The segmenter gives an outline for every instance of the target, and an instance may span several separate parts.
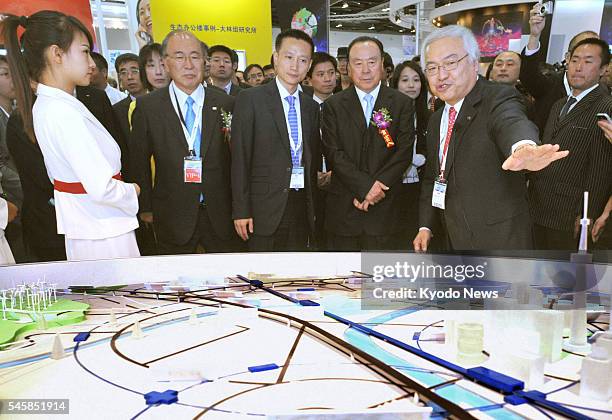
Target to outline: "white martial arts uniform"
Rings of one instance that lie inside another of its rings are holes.
[[[82,187],[87,193],[81,194],[60,191],[57,185],[54,192],[58,233],[66,236],[66,253],[69,260],[97,259],[140,256],[133,231],[138,227],[137,217],[138,201],[135,186],[112,178],[121,171],[120,148],[104,127],[81,102],[71,95],[59,89],[41,84],[37,88],[37,99],[33,108],[34,129],[38,143],[43,154],[48,175],[52,183],[70,183]]]

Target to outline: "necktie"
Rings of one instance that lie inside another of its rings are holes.
[[[439,157],[441,166],[441,174],[443,178],[444,169],[442,166],[444,157],[447,153],[455,122],[456,118],[456,111],[454,107],[450,107],[449,111],[448,122],[448,126],[446,135],[443,148],[440,151]]]
[[[298,126],[298,122],[297,113],[295,107],[295,97],[290,95],[284,98],[289,103],[288,119],[290,130],[291,141],[292,140],[295,147],[295,153],[292,148],[291,151],[292,163],[294,167],[300,166],[299,150],[297,150],[299,142]]]
[[[428,106],[431,112],[434,112],[435,110],[435,102],[436,98],[435,96],[431,96],[428,102]]]
[[[195,120],[195,113],[193,109],[194,100],[193,98],[189,96],[186,101],[186,106],[187,108],[185,118],[185,124],[188,132],[191,133]]]
[[[575,97],[571,96],[570,96],[565,104],[562,109],[560,114],[559,119],[563,119],[567,114],[568,113],[570,108],[573,104],[577,102],[577,100]]]
[[[370,120],[371,120],[374,106],[374,99],[372,95],[368,93],[364,97],[365,100],[367,105],[366,106],[365,117],[366,123],[366,127],[368,127]]]

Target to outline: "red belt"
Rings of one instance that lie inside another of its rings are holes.
[[[58,180],[54,180],[54,189],[58,191],[67,193],[76,194],[85,194],[87,193],[83,186],[81,182],[75,182],[73,183],[60,181]],[[111,178],[113,178],[118,180],[122,180],[121,173],[118,173]]]

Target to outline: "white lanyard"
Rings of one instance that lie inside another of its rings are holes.
[[[302,147],[302,139],[299,134],[302,128],[301,125],[301,106],[299,116],[296,107],[296,114],[298,121],[298,139],[293,139],[291,135],[291,130],[289,130],[290,146],[293,152],[292,155],[300,158],[299,152]],[[299,96],[294,101],[299,101]],[[288,111],[287,113],[287,123],[288,121]],[[288,110],[290,108],[288,103]],[[303,132],[302,135],[303,138]]]
[[[180,118],[181,124],[186,140],[188,144],[188,149],[190,152],[194,151],[194,146],[196,138],[198,134],[198,130],[201,123],[203,107],[196,103],[195,118],[191,133],[187,129],[184,117],[183,117],[176,93],[173,86],[173,95],[171,95],[171,99]]]

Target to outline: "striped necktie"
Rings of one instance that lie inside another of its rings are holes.
[[[292,164],[295,168],[296,167],[300,166],[300,159],[298,147],[299,143],[299,133],[297,113],[295,107],[295,97],[290,95],[284,98],[289,103],[288,119],[290,130],[291,141],[292,140],[295,147],[295,153],[292,147],[291,150]]]

